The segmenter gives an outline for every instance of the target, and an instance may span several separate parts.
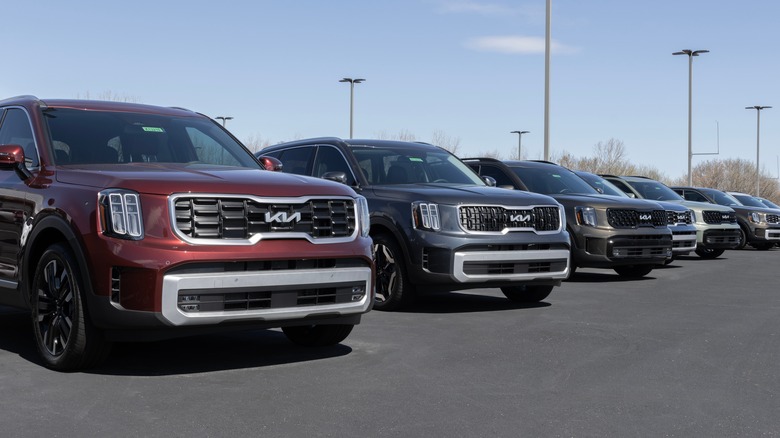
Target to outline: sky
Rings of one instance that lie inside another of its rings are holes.
[[[241,141],[274,143],[323,135],[349,138],[350,85],[341,78],[365,78],[354,87],[354,138],[413,136],[422,142],[445,138],[464,157],[492,153],[508,158],[517,151],[519,137],[510,131],[531,131],[522,136],[523,158],[544,159],[546,0],[269,0],[208,2],[200,0],[135,1],[3,1],[0,18],[4,38],[0,98],[29,94],[42,98],[111,98],[155,105],[184,107],[214,117],[232,117],[225,126]],[[653,166],[672,179],[686,175],[688,155],[688,57],[671,54],[684,49],[711,51],[692,59],[692,166],[707,160],[740,158],[755,163],[758,132],[761,168],[777,177],[780,152],[780,51],[779,1],[657,0],[551,0],[549,147],[551,160],[565,152],[578,156],[593,156],[596,144],[614,139],[623,142],[629,162]],[[756,111],[745,106],[776,106],[760,112],[760,131]]]

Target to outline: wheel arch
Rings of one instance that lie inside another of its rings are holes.
[[[51,215],[40,220],[34,227],[28,239],[27,248],[24,254],[20,271],[21,290],[26,303],[30,303],[32,291],[30,289],[38,262],[47,248],[56,243],[64,243],[71,251],[78,264],[79,273],[83,281],[83,285],[91,295],[92,290],[91,279],[87,265],[87,260],[82,249],[82,245],[75,233],[67,222],[62,217]]]

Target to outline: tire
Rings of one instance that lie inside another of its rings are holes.
[[[84,302],[84,283],[77,269],[77,265],[70,249],[59,243],[48,247],[37,264],[31,289],[32,318],[34,335],[37,347],[45,366],[58,371],[71,371],[93,367],[102,362],[108,355],[111,344],[105,340],[103,333],[90,322]]]
[[[695,253],[704,259],[714,259],[722,255],[725,251],[724,249],[720,249],[706,248],[700,246],[696,246]]]
[[[312,325],[308,326],[297,326],[283,327],[282,330],[289,340],[298,345],[309,347],[320,347],[336,345],[346,339],[353,329],[354,325]]]
[[[740,249],[740,250],[745,248],[747,244],[747,235],[744,230],[740,227],[740,240],[738,246],[734,249]]]
[[[627,265],[625,266],[620,266],[613,268],[619,275],[624,277],[639,278],[643,277],[647,275],[653,270],[654,266],[650,265]]]
[[[376,294],[373,308],[377,310],[389,311],[398,310],[407,305],[412,299],[414,292],[413,287],[409,281],[403,253],[394,238],[386,234],[380,234],[373,237],[373,241],[376,260]]]
[[[519,303],[537,303],[547,298],[552,291],[554,286],[550,285],[523,285],[519,286],[502,287],[501,291],[511,301]]]

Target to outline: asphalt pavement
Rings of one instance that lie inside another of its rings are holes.
[[[0,422],[5,436],[129,436],[418,437],[538,436],[553,437],[636,436],[641,437],[731,437],[780,436],[780,286],[780,249],[728,251],[716,261],[687,256],[638,280],[627,280],[608,270],[582,269],[538,305],[520,306],[507,301],[497,288],[439,294],[420,299],[412,309],[400,313],[370,312],[341,346],[311,350],[290,344],[279,330],[264,330],[145,343],[118,343],[104,366],[86,372],[60,373],[43,368],[36,357],[28,315],[0,307]]]

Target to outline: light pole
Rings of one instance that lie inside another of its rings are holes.
[[[692,61],[693,57],[703,53],[708,53],[710,50],[693,50],[685,49],[679,52],[674,52],[673,55],[687,55],[689,58],[689,69],[688,92],[688,185],[692,187],[692,172],[691,165],[693,152],[692,151]]]
[[[756,146],[756,191],[755,195],[756,197],[760,196],[760,179],[759,156],[760,136],[759,138],[760,130],[760,111],[764,109],[773,108],[770,106],[750,106],[745,109],[755,109],[757,112],[757,123]]]
[[[223,129],[226,125],[226,122],[233,119],[233,117],[219,116],[214,118],[222,121],[222,123]]]
[[[522,148],[522,135],[528,133],[530,133],[530,131],[511,131],[511,133],[515,133],[518,134],[518,160],[522,160],[521,152]]]
[[[366,80],[361,78],[357,79],[349,78],[344,78],[338,81],[341,82],[346,82],[350,83],[350,128],[349,139],[353,138],[353,125],[354,103],[354,85],[364,82]]]
[[[549,131],[550,94],[550,70],[551,44],[551,20],[552,0],[546,0],[545,52],[545,75],[544,98],[544,160],[548,162],[550,158]]]

